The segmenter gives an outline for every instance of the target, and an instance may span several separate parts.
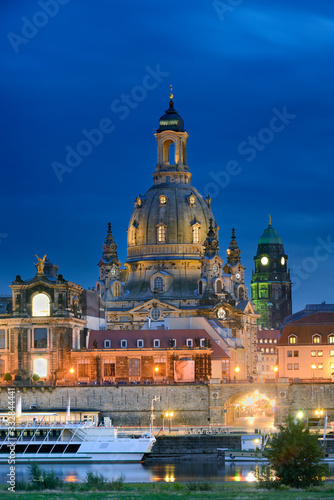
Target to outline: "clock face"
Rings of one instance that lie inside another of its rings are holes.
[[[218,265],[216,264],[214,264],[213,267],[213,272],[217,273],[219,269]]]
[[[217,312],[217,315],[218,319],[225,319],[226,317],[226,312],[223,308],[219,308]]]
[[[263,265],[267,265],[269,261],[268,259],[269,258],[265,256],[261,258],[261,264]]]
[[[284,265],[285,263],[285,258],[283,257],[281,257],[281,264]]]
[[[113,266],[111,269],[111,274],[114,276],[116,274],[116,270]]]
[[[236,273],[235,278],[236,276],[237,281],[238,280],[241,278],[241,274],[240,273]]]

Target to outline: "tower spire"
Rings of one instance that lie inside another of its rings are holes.
[[[272,224],[271,219],[271,214],[269,214],[269,226],[273,225]]]
[[[234,266],[238,263],[240,262],[240,250],[237,243],[235,233],[235,228],[232,228],[232,235],[230,245],[228,249],[227,250],[227,261],[230,266]]]

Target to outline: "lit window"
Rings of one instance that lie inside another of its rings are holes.
[[[37,316],[50,316],[50,301],[49,297],[45,294],[43,293],[39,293],[33,297],[32,304],[32,316],[36,317]]]
[[[263,339],[259,339],[259,343],[263,343]]]
[[[269,339],[269,343],[272,343],[272,339]]]
[[[47,376],[47,360],[43,358],[39,358],[34,360],[34,373],[38,374],[41,378]]]
[[[144,341],[142,339],[138,339],[137,342],[137,347],[139,348],[143,348],[144,346]]]
[[[295,344],[297,343],[297,339],[295,335],[291,335],[289,338],[289,344]]]
[[[0,331],[0,349],[5,349],[5,331],[6,330],[2,329]]]
[[[192,229],[193,235],[193,243],[199,243],[199,225],[197,224],[195,224]]]
[[[316,334],[318,335],[314,335],[313,338],[313,342],[314,344],[318,344],[321,343],[321,339],[320,335]]]
[[[265,348],[265,352],[268,353],[269,353],[269,348]]]
[[[159,348],[160,346],[160,340],[158,339],[154,339],[153,344],[153,345],[155,348]]]
[[[316,350],[311,350],[311,356],[314,357],[316,356]]]
[[[187,347],[191,347],[190,348],[193,346],[193,342],[192,339],[187,339],[186,342]]]
[[[164,283],[162,278],[158,276],[159,277],[154,278],[153,287],[156,292],[160,293],[164,291]]]
[[[323,369],[323,363],[318,363],[318,369]]]
[[[268,343],[268,339],[264,339],[264,343]]]
[[[104,348],[110,348],[111,346],[111,340],[105,340],[104,343]]]
[[[119,283],[114,283],[114,297],[119,297]]]
[[[35,328],[34,331],[34,348],[37,349],[43,349],[47,347],[47,329],[45,328]]]
[[[274,339],[273,342],[276,343],[277,343],[277,339]]]
[[[334,334],[330,334],[332,335],[329,335],[329,342],[330,344],[334,344]]]
[[[162,224],[160,224],[157,228],[157,236],[158,242],[162,243],[166,241],[166,227]]]
[[[190,195],[189,198],[189,204],[190,206],[194,206],[195,204],[195,197],[194,195]]]
[[[330,356],[334,356],[334,350],[330,350]]]
[[[167,197],[165,195],[161,195],[159,199],[161,205],[165,205],[167,202]]]
[[[127,340],[123,339],[122,341],[121,339],[121,348],[127,348]]]
[[[330,369],[334,369],[334,362],[331,362],[330,365]]]
[[[133,358],[129,359],[129,376],[140,376],[140,359],[138,358]]]
[[[322,350],[318,350],[317,355],[320,357],[324,356],[323,355],[323,351]]]
[[[287,369],[290,370],[292,370],[292,363],[288,363],[287,365]]]

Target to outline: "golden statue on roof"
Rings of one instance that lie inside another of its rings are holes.
[[[169,95],[170,99],[173,99],[172,86],[171,84],[170,86],[170,97]]]
[[[38,260],[38,263],[34,265],[37,267],[37,274],[44,274],[44,268],[46,256],[46,253],[42,259],[37,256],[37,254],[35,254]]]

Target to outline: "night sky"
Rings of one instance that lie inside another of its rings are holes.
[[[175,109],[183,116],[188,134],[188,165],[193,175],[193,184],[202,195],[211,194],[213,212],[220,227],[220,256],[225,259],[232,228],[235,228],[249,287],[258,240],[268,223],[268,214],[282,239],[294,283],[293,310],[298,311],[308,303],[333,302],[334,260],[333,202],[334,110],[334,0],[310,1],[273,0],[178,1],[44,0],[1,0],[1,151],[0,294],[9,294],[9,286],[18,273],[25,279],[35,276],[36,253],[41,257],[46,253],[52,262],[57,263],[64,278],[86,287],[95,286],[107,223],[111,222],[120,260],[125,262],[127,229],[136,195],[143,194],[153,184],[152,175],[156,162],[156,141],[154,136],[159,118],[168,107],[169,85],[173,84]],[[72,155],[78,149],[82,155]]]

